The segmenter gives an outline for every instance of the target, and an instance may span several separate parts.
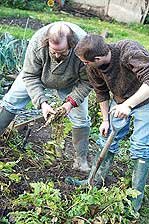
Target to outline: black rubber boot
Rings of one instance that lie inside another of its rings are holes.
[[[141,194],[136,197],[138,198],[132,198],[132,204],[135,211],[136,212],[138,212],[141,207],[142,202],[144,195],[144,189],[146,182],[148,174],[149,168],[149,159],[134,159],[133,162],[134,162],[134,166],[132,178],[132,188],[138,190],[140,193]]]
[[[72,141],[75,151],[75,155],[73,167],[75,169],[77,169],[81,171],[85,171],[88,172],[89,170],[89,168],[87,160],[88,149],[89,141],[89,136],[90,128],[88,127],[84,127],[80,128],[73,128],[72,131]]]
[[[3,134],[3,133],[8,126],[14,118],[15,116],[15,114],[11,113],[4,108],[5,107],[0,107],[0,135]]]

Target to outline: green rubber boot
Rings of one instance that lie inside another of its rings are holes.
[[[133,159],[134,165],[134,167],[132,177],[132,188],[138,190],[141,194],[136,197],[138,198],[132,198],[132,204],[135,211],[136,212],[138,212],[141,207],[142,202],[144,195],[144,190],[148,174],[149,168],[149,159]]]
[[[114,156],[114,154],[110,152],[107,152],[107,154],[105,158],[102,162],[95,176],[95,182],[94,182],[96,186],[101,187],[103,185],[104,181],[105,178],[112,164]],[[92,174],[94,171],[96,165],[97,159],[98,159],[101,152],[102,151],[98,151],[96,154],[95,158],[92,165],[90,173],[88,179],[83,180],[79,180],[71,177],[68,177],[65,179],[66,183],[71,184],[69,185],[81,186],[89,184],[89,180],[92,175]]]
[[[11,113],[4,108],[5,107],[0,107],[0,135],[3,134],[3,133],[5,129],[6,128],[7,128],[11,121],[14,119],[15,115],[16,114]]]
[[[104,181],[108,173],[113,162],[114,157],[114,153],[112,153],[109,151],[108,151],[99,168],[95,176],[95,178],[94,182],[96,186],[101,187],[103,184],[104,186]],[[96,155],[95,160],[96,161],[98,159],[99,155]],[[96,163],[95,161],[92,166],[92,167],[94,166],[95,167]],[[96,168],[93,168],[92,168],[92,170]],[[91,176],[91,172],[90,173]]]
[[[88,127],[84,127],[82,128],[73,128],[72,131],[72,141],[75,151],[75,156],[74,160],[73,169],[79,169],[77,170],[88,172],[90,170],[88,165],[87,158],[88,150],[89,140],[89,136],[90,128]]]

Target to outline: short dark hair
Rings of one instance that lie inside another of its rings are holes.
[[[108,55],[109,49],[108,44],[104,42],[104,38],[102,36],[93,34],[89,34],[87,35],[79,41],[75,48],[75,51],[76,55],[82,57],[86,60],[90,61],[94,61],[96,56],[104,56]]]

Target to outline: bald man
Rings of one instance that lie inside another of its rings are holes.
[[[23,68],[8,93],[4,97],[0,109],[0,134],[2,134],[6,128],[13,119],[17,113],[19,111],[24,108],[29,101],[32,100],[33,105],[37,108],[42,110],[43,116],[46,121],[48,113],[55,113],[55,111],[49,104],[44,91],[45,88],[52,89],[56,89],[58,94],[63,102],[62,107],[64,107],[72,123],[72,140],[75,150],[75,155],[73,168],[88,172],[89,169],[87,161],[88,143],[90,124],[90,120],[88,114],[88,99],[87,97],[91,89],[83,63],[80,60],[74,53],[74,48],[79,40],[86,35],[86,32],[76,25],[68,22],[55,22],[40,29],[34,34],[29,43],[26,53]]]

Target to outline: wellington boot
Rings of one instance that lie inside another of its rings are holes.
[[[108,151],[99,168],[95,176],[95,180],[94,181],[96,186],[101,187],[103,184],[104,186],[104,181],[110,169],[113,162],[114,157],[114,153],[112,153],[109,151]],[[94,160],[90,174],[91,175],[95,168],[96,162],[100,154],[100,152],[97,152],[96,156]]]
[[[141,207],[142,202],[144,195],[144,189],[146,182],[149,170],[149,159],[133,159],[134,165],[133,173],[132,178],[132,188],[137,190],[141,193],[135,198],[132,198],[132,204],[135,211],[136,212],[138,212]]]
[[[79,169],[77,170],[88,172],[89,170],[89,168],[87,160],[88,149],[89,141],[89,134],[90,128],[88,127],[84,127],[82,128],[73,128],[72,131],[72,140],[75,151],[75,155],[73,167],[75,169]]]
[[[3,133],[5,129],[6,128],[7,128],[11,121],[14,119],[15,115],[16,114],[11,113],[4,108],[5,107],[0,107],[0,135],[3,134]]]
[[[65,183],[70,184],[68,185],[80,186],[84,186],[89,184],[88,181],[88,179],[80,180],[77,179],[70,176],[69,176],[65,178]]]
[[[101,164],[98,170],[96,175],[95,176],[95,180],[94,182],[96,186],[101,187],[104,182],[104,180],[112,164],[114,156],[114,154],[110,152],[108,152],[105,158]],[[90,176],[91,178],[92,174],[94,171],[96,165],[97,159],[98,159],[101,152],[102,151],[98,151],[93,162],[90,173],[88,179],[80,180],[70,177],[70,176],[65,179],[66,183],[71,184],[69,185],[82,186],[89,184]]]

